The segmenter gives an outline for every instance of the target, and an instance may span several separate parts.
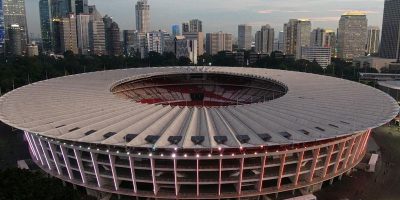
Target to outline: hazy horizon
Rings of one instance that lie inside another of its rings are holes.
[[[384,0],[368,0],[369,2],[358,0],[250,0],[149,0],[151,16],[151,28],[154,30],[162,29],[170,32],[173,24],[180,24],[185,21],[196,18],[202,20],[204,32],[212,32],[223,31],[237,35],[237,24],[250,24],[254,26],[253,31],[263,24],[270,24],[277,31],[281,31],[285,22],[292,18],[311,19],[313,28],[319,27],[336,30],[340,15],[349,10],[357,10],[366,12],[369,21],[368,25],[381,27],[383,10],[384,4]],[[90,5],[95,4],[103,16],[106,15],[112,16],[119,25],[121,30],[134,29],[135,25],[134,6],[137,0],[113,0],[112,6],[110,6],[110,0],[89,0]],[[26,0],[26,5],[28,24],[28,30],[36,36],[40,36],[39,11],[38,4],[39,0]]]

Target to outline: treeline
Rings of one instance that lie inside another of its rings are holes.
[[[104,70],[108,70],[126,68],[170,66],[187,66],[192,63],[189,58],[183,57],[177,59],[173,53],[167,53],[162,55],[155,52],[150,52],[148,58],[142,59],[138,56],[128,57],[118,56],[120,57],[110,56],[92,56],[74,55],[70,52],[66,52],[63,57],[58,57],[41,55],[36,57],[19,57],[9,58],[0,63],[0,89],[2,94],[27,84],[43,80],[67,75]],[[240,63],[232,55],[225,52],[221,52],[216,55],[201,55],[198,60],[198,65],[207,67],[210,63],[214,66],[241,66],[299,71],[310,73],[323,74],[353,80],[358,80],[358,74],[361,70],[364,72],[378,72],[374,69],[360,69],[353,67],[351,63],[338,59],[333,59],[332,65],[324,69],[316,62],[312,62],[305,60],[297,60],[273,53],[271,55],[261,59],[247,66],[247,61]],[[249,59],[249,52],[245,52],[244,60]]]

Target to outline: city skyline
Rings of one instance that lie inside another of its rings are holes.
[[[293,0],[285,0],[289,3],[283,5],[281,1],[271,0],[250,0],[245,2],[237,0],[223,0],[216,2],[209,0],[203,0],[199,2],[192,0],[179,1],[171,0],[167,3],[160,0],[150,0],[151,30],[155,30],[162,29],[170,32],[171,25],[175,24],[179,24],[190,19],[199,19],[203,21],[204,27],[204,32],[215,32],[222,31],[231,33],[237,38],[237,25],[242,23],[252,25],[256,28],[267,23],[271,25],[277,31],[283,30],[283,24],[291,18],[306,18],[311,20],[314,28],[318,27],[335,30],[337,28],[340,15],[349,10],[358,10],[366,12],[370,25],[381,27],[382,21],[383,7],[384,3],[383,0],[373,0],[367,4],[361,4],[361,0],[339,0],[347,3],[345,4],[339,4],[334,0],[314,1],[309,0],[300,2]],[[98,9],[102,14],[112,16],[116,22],[120,25],[121,30],[135,29],[135,8],[136,0],[119,0],[110,7],[108,3],[101,0],[89,0],[89,4],[96,4]],[[36,36],[40,36],[40,31],[38,9],[38,0],[27,0],[26,5],[32,9],[27,9],[28,26],[28,30]],[[177,7],[186,8],[177,11]],[[166,18],[165,13],[172,13]]]

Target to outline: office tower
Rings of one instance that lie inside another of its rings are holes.
[[[312,30],[310,40],[310,46],[314,47],[323,47],[325,43],[326,35],[326,30],[324,29],[319,28]]]
[[[189,31],[192,32],[203,32],[202,25],[202,21],[198,19],[193,19],[189,21]]]
[[[80,54],[86,55],[90,53],[89,36],[89,31],[90,15],[86,14],[80,14],[78,15],[77,16],[76,24],[77,30],[77,37],[78,49]]]
[[[88,0],[75,0],[75,7],[76,13],[77,15],[81,14],[85,14],[85,15],[89,14],[89,11]]]
[[[297,25],[299,20],[295,19],[290,19],[289,22],[284,24],[284,45],[283,49],[285,54],[288,55],[295,55],[296,53],[297,47],[296,49],[297,31]]]
[[[106,54],[105,35],[105,29],[103,20],[101,15],[97,10],[95,6],[93,5],[94,6],[89,6],[90,22],[89,20],[89,44],[91,52],[91,54],[96,55],[102,55]]]
[[[21,32],[21,49],[24,53],[25,52],[27,41],[28,43],[28,35],[27,26],[26,15],[25,4],[25,0],[3,0],[4,27],[10,27],[11,25],[18,24],[20,28]],[[8,47],[7,48],[8,35],[7,28],[5,32],[5,45],[7,49]]]
[[[148,4],[147,0],[138,0],[138,1],[135,7],[136,13],[136,30],[140,31],[138,32],[146,33],[149,31],[150,27],[150,7]]]
[[[302,47],[306,47],[310,46],[310,38],[311,26],[311,22],[308,20],[298,20],[297,27],[296,50],[296,59],[301,59],[301,51]]]
[[[232,34],[225,33],[221,32],[217,32],[215,33],[207,33],[206,36],[206,52],[210,55],[214,55],[222,51],[232,51]]]
[[[312,46],[304,47],[302,47],[301,53],[301,59],[304,59],[309,61],[312,62],[316,61],[320,66],[324,68],[331,64],[331,49],[330,47]]]
[[[21,27],[17,24],[12,24],[7,27],[8,36],[8,40],[7,53],[10,55],[17,56],[21,56],[22,54],[22,46],[21,44],[22,40],[22,36]]]
[[[181,35],[180,30],[180,29],[179,25],[173,25],[172,28],[172,34],[174,37],[179,36]]]
[[[339,23],[338,34],[338,57],[347,60],[351,60],[357,57],[364,56],[365,54],[365,45],[367,41],[367,26],[368,22],[367,18],[365,14],[360,12],[348,12],[341,16]]]
[[[122,51],[120,39],[120,30],[118,24],[112,20],[112,18],[106,15],[103,19],[105,27],[105,37],[107,54],[116,56],[121,55]]]
[[[4,1],[0,0],[0,54],[4,53],[5,49],[4,50],[5,40],[5,32],[4,17],[3,6],[3,2]]]
[[[62,18],[60,26],[60,40],[61,42],[60,47],[61,53],[63,53],[67,51],[70,51],[74,53],[74,54],[78,54],[77,40],[76,17],[74,14],[70,14],[66,17]]]
[[[54,51],[53,46],[53,27],[51,11],[51,7],[50,0],[40,0],[39,3],[40,24],[41,32],[42,43],[42,47],[43,51],[48,52]]]
[[[282,31],[280,31],[278,35],[278,38],[275,38],[274,42],[274,46],[273,51],[278,51],[283,52],[284,42],[284,32]]]
[[[334,31],[330,30],[326,30],[325,33],[325,37],[323,47],[330,47],[331,49],[331,57],[336,57],[336,48],[337,40],[336,33]]]
[[[378,53],[380,37],[380,28],[375,26],[369,26],[368,28],[367,41],[366,48],[366,52],[368,55]]]
[[[199,56],[203,55],[204,53],[204,37],[204,33],[202,32],[185,32],[187,33],[183,33],[183,37],[184,35],[186,39],[191,40],[197,40],[197,48],[198,48],[197,52]]]
[[[241,49],[245,50],[249,50],[251,49],[252,39],[252,27],[248,25],[243,24],[238,26],[238,48]]]
[[[140,50],[139,45],[139,38],[138,31],[134,30],[123,30],[123,45],[124,55],[127,56],[132,56],[136,54]]]
[[[60,19],[66,17],[68,17],[70,13],[76,13],[76,1],[74,0],[50,0],[51,10],[51,15],[53,18],[54,19]]]
[[[182,24],[182,32],[183,34],[186,33],[190,32],[190,28],[189,23],[185,22],[183,23]]]
[[[384,5],[384,9],[382,27],[382,33],[381,42],[379,50],[379,56],[383,58],[387,58],[394,59],[399,57],[400,51],[400,13],[399,15],[400,7],[400,0],[386,0]]]
[[[197,40],[189,40],[187,39],[183,36],[175,36],[175,37],[165,40],[165,43],[164,52],[169,52],[174,53],[177,59],[181,58],[182,57],[186,57],[190,59],[193,64],[197,64]]]
[[[269,26],[271,25],[264,25],[266,26],[262,26],[260,31],[257,31],[255,37],[256,42],[255,43],[256,49],[256,53],[262,53],[271,54],[273,50],[274,42],[274,29]]]

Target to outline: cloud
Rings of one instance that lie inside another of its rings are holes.
[[[265,10],[258,10],[257,13],[260,14],[265,14],[280,13],[310,13],[313,11],[305,10],[274,10],[269,9]]]
[[[333,10],[329,10],[329,12],[337,12],[341,13],[352,12],[356,11],[354,12],[359,12],[367,14],[379,14],[380,12],[381,11],[373,10],[352,10],[340,9],[337,9]]]

